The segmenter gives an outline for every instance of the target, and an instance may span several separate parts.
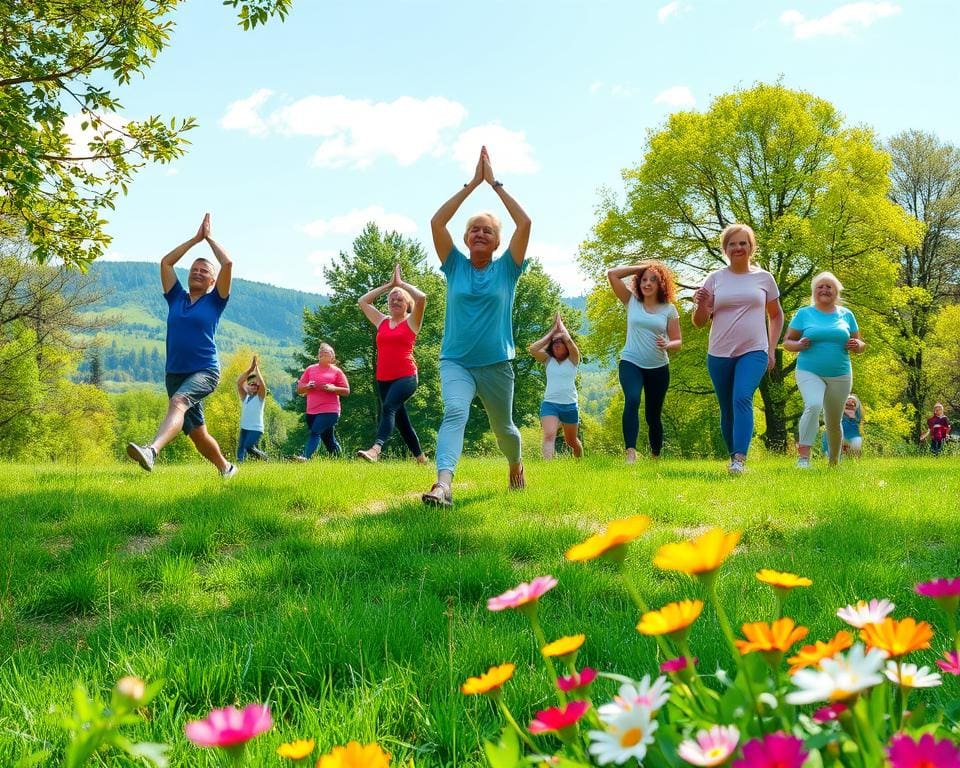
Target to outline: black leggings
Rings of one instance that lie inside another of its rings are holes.
[[[377,381],[376,383],[381,401],[381,417],[375,443],[382,447],[387,441],[396,426],[408,448],[415,458],[423,453],[418,439],[405,408],[405,403],[414,393],[418,384],[418,376],[414,375],[387,381]]]
[[[670,379],[669,365],[651,369],[641,368],[627,361],[619,360],[619,379],[624,395],[624,407],[622,419],[622,428],[626,449],[635,449],[639,430],[639,409],[642,389],[646,388],[645,407],[645,418],[648,428],[648,435],[651,454],[658,457],[662,449],[663,439],[662,411]]]

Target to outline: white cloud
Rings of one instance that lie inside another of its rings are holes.
[[[174,176],[178,175],[179,172],[177,168],[171,167],[166,170],[166,176]]]
[[[345,214],[325,219],[318,219],[303,226],[302,231],[312,238],[323,238],[329,235],[357,235],[369,221],[375,222],[380,229],[386,231],[395,231],[402,234],[409,234],[417,231],[417,224],[413,219],[401,214],[388,212],[381,206],[370,206],[363,209],[354,209]],[[323,254],[330,253],[326,251],[319,251],[315,253]]]
[[[226,114],[221,118],[220,126],[228,130],[244,130],[253,135],[265,135],[268,129],[266,124],[259,114],[260,107],[273,95],[273,91],[268,89],[258,89],[250,97],[233,102],[228,106]]]
[[[675,16],[682,12],[689,12],[692,7],[688,4],[677,1],[673,1],[659,8],[657,12],[657,16],[658,20],[661,24],[666,23],[671,16]]]
[[[612,96],[617,97],[625,98],[633,96],[636,91],[632,85],[620,83],[608,84],[601,81],[596,81],[590,85],[589,91],[592,95],[605,92]]]
[[[793,28],[793,34],[796,39],[808,39],[820,36],[853,36],[857,30],[868,27],[880,19],[898,15],[902,9],[900,5],[892,2],[857,2],[844,5],[819,18],[808,19],[798,10],[789,10],[780,15],[780,20],[783,25]]]
[[[601,81],[594,81],[589,87],[589,91],[592,95],[598,92],[604,87],[604,83]]]
[[[564,296],[580,296],[585,294],[591,289],[592,283],[580,273],[576,262],[577,246],[566,246],[533,240],[528,247],[527,256],[534,258],[541,262],[546,272],[561,285]]]
[[[696,100],[691,89],[687,86],[674,86],[659,93],[654,99],[654,103],[665,104],[671,107],[684,108],[693,109],[696,104]]]
[[[140,255],[131,255],[121,252],[113,250],[108,250],[99,259],[104,261],[127,262],[151,261],[151,258]]]
[[[93,118],[88,114],[79,112],[67,116],[64,120],[63,133],[67,136],[70,143],[68,150],[72,156],[87,156],[91,154],[88,144],[92,140],[98,137],[110,140],[123,137],[124,146],[128,148],[134,146],[134,140],[119,132],[125,130],[130,120],[122,115],[110,112],[97,115],[101,123],[95,128],[93,124]],[[93,161],[84,161],[85,166]],[[87,123],[87,128],[82,127],[83,123]],[[91,170],[98,170],[91,165]]]
[[[487,147],[495,174],[508,173],[524,174],[537,172],[539,167],[532,155],[533,149],[527,142],[525,133],[521,131],[512,131],[496,123],[473,127],[462,133],[455,142],[452,149],[453,158],[466,173],[472,174],[476,167],[480,149],[483,144]]]

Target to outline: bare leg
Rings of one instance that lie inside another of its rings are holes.
[[[189,408],[189,402],[181,396],[176,395],[170,399],[166,415],[157,432],[153,441],[149,446],[157,453],[174,439],[183,428],[184,414]]]
[[[583,453],[583,448],[578,436],[578,424],[563,424],[562,426],[565,443],[571,448],[573,453],[576,458],[580,458]]]
[[[520,490],[525,488],[525,480],[522,461],[517,463],[509,465],[509,488],[512,490]]]
[[[542,416],[541,423],[543,432],[542,447],[542,455],[545,460],[549,460],[553,458],[555,454],[555,444],[559,423],[559,419],[555,416]]]
[[[206,459],[212,463],[222,472],[226,470],[230,465],[223,455],[217,442],[208,432],[205,425],[201,425],[192,431],[189,435],[190,440],[192,441],[197,449]]]

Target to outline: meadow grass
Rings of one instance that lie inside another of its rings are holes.
[[[791,596],[787,612],[811,630],[809,639],[828,639],[841,625],[834,611],[859,598],[891,597],[898,617],[910,615],[942,625],[934,604],[912,592],[915,581],[960,574],[960,473],[954,459],[870,459],[799,473],[785,457],[757,460],[743,478],[729,478],[720,462],[666,460],[626,467],[616,458],[527,463],[528,491],[508,494],[503,460],[466,459],[458,471],[453,510],[425,509],[418,497],[432,482],[432,469],[399,462],[316,461],[308,465],[246,464],[237,478],[225,484],[208,465],[161,466],[151,475],[130,464],[90,469],[0,464],[0,766],[43,746],[59,754],[65,740],[49,711],[67,704],[78,681],[102,695],[124,674],[167,681],[136,738],[173,744],[172,765],[213,766],[217,756],[186,743],[182,725],[215,707],[266,700],[274,712],[276,728],[251,744],[252,765],[279,765],[275,746],[292,738],[315,737],[321,751],[350,740],[377,741],[401,761],[424,765],[482,765],[481,741],[498,733],[499,720],[486,698],[466,698],[457,690],[464,679],[508,660],[518,665],[504,697],[522,723],[554,699],[526,622],[517,612],[489,613],[485,600],[537,575],[554,574],[561,584],[541,600],[541,619],[548,637],[586,632],[578,664],[637,677],[657,669],[656,645],[634,630],[638,617],[614,568],[606,563],[569,564],[563,551],[613,519],[647,513],[655,524],[630,550],[628,569],[651,607],[698,594],[697,584],[684,576],[657,570],[650,561],[657,547],[717,525],[744,532],[738,551],[721,572],[719,590],[734,623],[774,618],[775,598],[753,575],[765,566],[809,576],[816,584]],[[692,632],[691,644],[707,674],[730,663],[712,612],[707,608]],[[948,678],[941,696],[958,697],[958,679]],[[916,654],[930,665],[936,653]],[[117,757],[110,765],[133,765]]]

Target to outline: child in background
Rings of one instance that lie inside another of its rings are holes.
[[[321,440],[330,455],[337,456],[341,455],[341,448],[336,438],[335,427],[340,415],[340,398],[350,394],[349,384],[343,371],[335,365],[335,352],[331,344],[321,343],[318,349],[318,363],[310,366],[306,369],[297,384],[297,393],[306,396],[306,421],[310,432],[303,455],[294,457],[295,461],[306,462],[313,456]]]
[[[237,389],[241,404],[240,431],[237,450],[237,463],[244,461],[248,452],[255,459],[265,460],[268,456],[256,446],[264,433],[264,408],[266,393],[266,384],[258,366],[258,357],[254,354],[250,367],[237,378]]]
[[[862,436],[860,427],[862,420],[862,406],[857,396],[851,393],[847,398],[841,420],[842,440],[842,455],[849,455],[855,458],[859,458],[862,450]],[[822,449],[824,454],[829,456],[828,442],[825,431],[822,438]]]
[[[948,438],[951,430],[951,425],[949,420],[944,414],[944,406],[940,403],[935,403],[933,411],[933,416],[927,419],[928,430],[919,437],[921,442],[929,438],[930,440],[930,451],[935,456],[939,456],[942,450],[944,441]]]

